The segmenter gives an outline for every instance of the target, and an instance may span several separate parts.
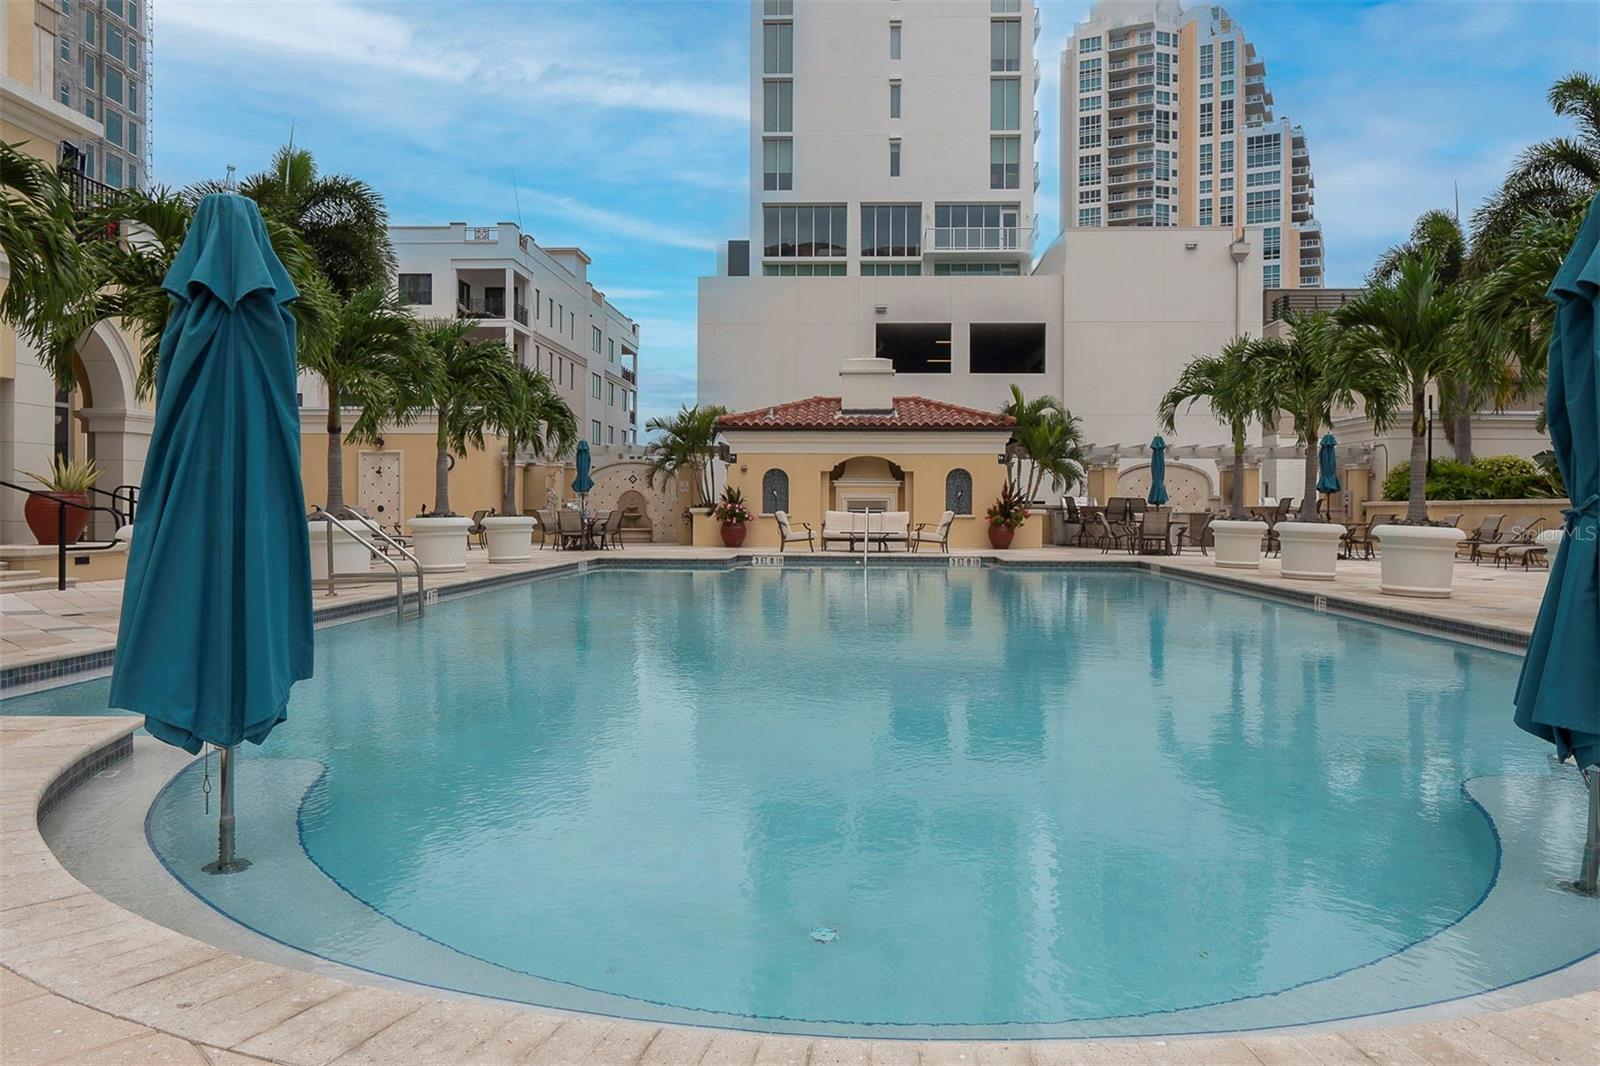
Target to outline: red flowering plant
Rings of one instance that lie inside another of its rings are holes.
[[[1003,526],[1013,529],[1020,527],[1030,515],[1024,497],[1017,487],[1008,481],[997,500],[989,507],[986,513],[991,526]]]
[[[724,491],[721,497],[713,507],[711,513],[713,518],[724,524],[746,524],[754,521],[755,517],[753,513],[744,501],[742,491],[729,485]]]

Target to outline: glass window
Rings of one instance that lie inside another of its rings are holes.
[[[70,39],[63,37],[59,39],[59,53],[61,60],[70,61],[71,57]]]
[[[92,119],[96,117],[96,111],[95,100],[91,97],[85,99],[84,104],[84,111],[86,116]]]
[[[768,138],[763,140],[763,186],[764,190],[783,191],[792,189],[793,181],[793,141],[788,138]]]
[[[116,67],[106,66],[104,72],[104,94],[108,99],[118,103],[122,102],[123,79],[121,73]]]
[[[107,153],[105,164],[105,183],[114,188],[123,188],[123,161],[113,153]]]
[[[601,422],[597,420],[591,420],[591,443],[599,446],[602,442]]]
[[[104,51],[112,58],[121,61],[123,46],[123,33],[116,25],[108,23],[105,28],[104,43]]]
[[[122,0],[105,0],[105,7],[108,12],[121,17],[123,13],[123,9]]]
[[[106,140],[112,144],[121,146],[124,140],[123,133],[122,116],[113,109],[107,108],[104,115],[105,133]]]
[[[764,257],[775,258],[846,257],[846,205],[802,205],[767,205],[763,207]]]
[[[70,96],[70,89],[68,85],[62,84],[59,88],[58,93],[59,103],[70,106],[71,101]]]
[[[1264,262],[1281,259],[1281,227],[1270,226],[1264,228],[1262,232],[1262,254]]]
[[[1281,286],[1281,264],[1274,263],[1263,266],[1263,288],[1275,288]]]
[[[1246,192],[1246,212],[1245,223],[1252,224],[1280,221],[1281,217],[1281,197],[1278,189],[1267,189]]]
[[[602,395],[602,377],[598,374],[591,374],[591,390],[592,398],[596,400],[600,399]]]
[[[775,16],[782,17],[793,15],[793,0],[764,0],[764,15],[770,17]]]
[[[607,402],[608,406],[616,406],[616,387],[614,382],[607,381]]]
[[[991,0],[991,9],[992,13],[1001,14],[1016,14],[1021,12],[1021,0]]]
[[[788,80],[766,80],[764,84],[764,132],[791,132],[793,127],[792,118],[793,82]]]
[[[139,126],[131,121],[127,123],[126,129],[127,135],[126,146],[130,153],[138,154],[139,150]]]
[[[1099,35],[1082,39],[1079,44],[1078,50],[1080,55],[1094,53],[1100,51],[1102,46],[1102,39]]]
[[[1020,187],[1020,137],[991,137],[991,189],[1016,189]]]
[[[138,89],[136,83],[129,81],[126,88],[126,106],[128,111],[137,115],[139,109],[138,104]]]
[[[95,56],[85,53],[83,57],[84,61],[84,79],[86,89],[92,92],[97,88]]]
[[[601,329],[597,326],[591,326],[591,336],[592,350],[598,355],[602,350],[603,334]]]
[[[964,468],[951,469],[947,475],[945,489],[945,509],[959,515],[971,515],[973,490],[971,474]]]
[[[896,80],[889,83],[889,118],[902,118],[902,85],[900,81]]]
[[[91,48],[95,47],[97,43],[95,12],[91,9],[85,11],[85,30],[84,43]]]
[[[991,20],[991,70],[998,72],[1016,72],[1021,70],[1021,20]]]
[[[901,177],[901,140],[892,138],[889,142],[889,177]]]
[[[991,83],[991,130],[1015,131],[1020,129],[1020,78],[992,78]]]
[[[861,209],[860,255],[864,257],[914,257],[920,255],[921,204],[862,204]]]
[[[138,42],[130,38],[127,44],[127,52],[125,61],[125,65],[131,70],[138,69]]]
[[[402,303],[407,305],[432,304],[432,274],[407,274],[403,273],[398,275],[398,293]]]
[[[1078,179],[1080,184],[1098,184],[1102,178],[1102,156],[1098,153],[1079,157],[1079,172]]]
[[[1226,174],[1232,173],[1234,169],[1234,159],[1235,143],[1231,140],[1219,142],[1219,173]]]
[[[1098,57],[1080,60],[1079,66],[1079,93],[1101,91],[1103,86],[1101,69],[1103,61]]]
[[[1090,208],[1080,209],[1078,215],[1078,226],[1099,226],[1101,223],[1102,209],[1098,207]]]
[[[762,513],[770,514],[780,511],[787,511],[789,506],[789,480],[786,471],[774,468],[765,471],[762,481]]]
[[[902,24],[897,21],[891,21],[889,25],[889,56],[891,60],[900,60],[902,52]]]
[[[1079,120],[1079,149],[1098,148],[1102,142],[1102,115],[1080,115]]]
[[[764,72],[768,74],[791,74],[793,70],[793,24],[786,22],[765,24],[763,28],[763,40]]]

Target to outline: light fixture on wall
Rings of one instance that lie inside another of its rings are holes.
[[[1195,251],[1198,247],[1198,241],[1186,241],[1184,246],[1187,251]]]
[[[887,305],[875,305],[874,312],[879,315],[886,315],[889,309]]]

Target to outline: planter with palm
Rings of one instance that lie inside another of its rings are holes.
[[[549,379],[539,371],[519,365],[515,369],[517,386],[499,397],[493,406],[492,418],[505,443],[501,515],[483,518],[490,562],[512,562],[526,560],[531,554],[534,519],[531,514],[518,514],[516,485],[519,454],[525,452],[542,459],[546,454],[563,455],[573,447],[577,436],[576,419],[568,405],[560,398]]]
[[[728,411],[719,405],[683,406],[674,416],[650,418],[646,424],[647,431],[658,435],[645,450],[647,466],[647,484],[653,487],[658,476],[675,477],[681,473],[688,473],[693,487],[690,509],[709,505],[715,497],[715,462],[718,450],[716,421]]]
[[[1016,496],[1026,503],[1034,501],[1047,478],[1056,492],[1070,490],[1084,479],[1085,444],[1081,420],[1074,416],[1055,397],[1041,396],[1027,401],[1019,387],[1012,385],[1012,400],[1001,408],[1001,413],[1012,416],[1016,422],[1007,456],[1007,479]]]
[[[1240,336],[1229,342],[1215,355],[1197,357],[1189,362],[1163,397],[1158,408],[1158,420],[1168,436],[1177,433],[1176,418],[1180,408],[1187,409],[1200,400],[1206,400],[1215,419],[1229,429],[1233,452],[1231,489],[1228,515],[1231,520],[1247,520],[1244,486],[1245,456],[1250,422],[1264,423],[1276,416],[1271,404],[1265,400],[1250,338]]]

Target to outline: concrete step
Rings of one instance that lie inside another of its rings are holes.
[[[12,593],[56,589],[58,579],[53,575],[46,575],[37,571],[7,570],[0,574],[0,593]],[[67,582],[68,589],[78,584],[76,578],[68,577]]]

